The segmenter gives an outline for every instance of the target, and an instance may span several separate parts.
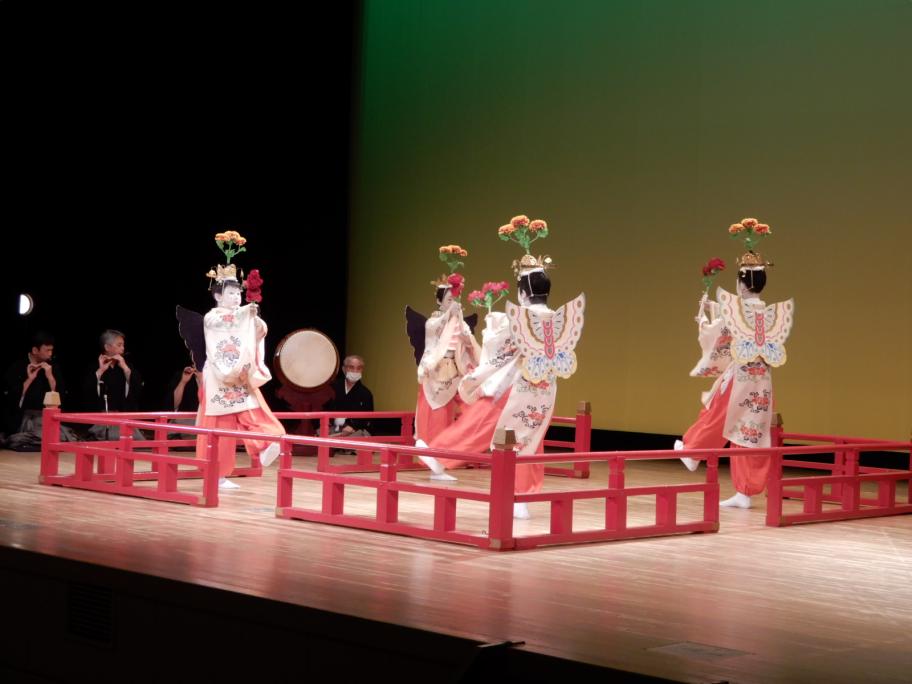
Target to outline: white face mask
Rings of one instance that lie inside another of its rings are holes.
[[[214,296],[216,302],[220,307],[234,309],[240,307],[241,303],[241,291],[237,286],[224,286],[222,293],[215,293]]]
[[[442,311],[446,311],[453,302],[453,298],[451,289],[447,287],[446,291],[441,300],[438,308]]]
[[[345,376],[348,381],[352,383],[358,382],[361,378],[363,374],[356,372],[345,372]]]

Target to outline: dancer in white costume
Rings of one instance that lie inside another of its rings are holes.
[[[577,368],[575,349],[580,337],[584,321],[585,297],[581,295],[555,310],[546,307],[552,284],[545,270],[552,265],[550,257],[534,257],[529,252],[529,245],[535,240],[548,235],[547,224],[541,220],[531,221],[525,216],[518,216],[498,230],[501,238],[517,241],[527,253],[513,264],[516,276],[519,306],[507,302],[506,321],[509,327],[509,342],[507,342],[502,318],[493,314],[488,315],[482,362],[476,371],[467,375],[460,384],[460,395],[468,401],[480,396],[489,398],[489,410],[502,403],[497,420],[483,420],[480,413],[478,420],[491,428],[483,435],[489,448],[494,429],[503,427],[515,430],[518,454],[525,455],[539,453],[555,406],[557,377],[571,377]],[[543,483],[544,465],[517,465],[515,493],[528,493],[540,491]],[[514,517],[529,518],[526,504],[515,504]],[[447,440],[438,439],[432,442],[432,446],[444,448],[460,448],[458,444],[442,443]]]
[[[455,271],[464,264],[458,258],[467,256],[468,252],[456,244],[439,247],[440,258],[450,266],[450,274],[442,276],[431,284],[435,286],[438,309],[426,318],[410,307],[406,307],[407,330],[416,355],[418,388],[415,424],[415,438],[426,443],[454,422],[456,416],[457,392],[460,379],[478,365],[480,349],[472,334],[477,318],[477,314],[464,318],[460,298],[464,285],[464,277]]]
[[[758,297],[766,285],[769,263],[753,250],[758,240],[770,233],[769,226],[748,218],[730,227],[730,234],[745,239],[748,251],[738,259],[737,296],[718,288],[717,302],[702,301],[698,319],[699,335],[703,356],[690,375],[701,377],[716,377],[715,383],[703,397],[704,406],[697,420],[674,446],[678,449],[721,448],[729,441],[734,448],[769,447],[773,407],[771,369],[786,363],[785,343],[791,330],[794,310],[793,300],[768,305]],[[736,494],[721,503],[722,507],[750,508],[752,496],[765,490],[770,461],[768,456],[754,456],[732,452],[731,471]],[[684,465],[693,471],[699,465],[697,459],[683,458]]]
[[[202,380],[196,426],[284,435],[285,429],[269,408],[259,388],[271,379],[265,356],[264,339],[267,332],[266,324],[259,316],[259,291],[252,286],[254,279],[261,285],[258,272],[252,271],[248,280],[247,305],[241,306],[242,286],[235,264],[230,264],[231,257],[244,250],[246,240],[234,230],[215,235],[217,244],[229,261],[206,274],[212,279],[211,290],[217,305],[204,316],[178,306],[181,333],[190,350],[196,369],[202,368]],[[220,489],[238,489],[237,485],[226,478],[235,467],[236,438],[220,438],[218,442]],[[253,439],[243,439],[248,454],[258,455],[263,467],[270,465],[279,455],[279,443]],[[197,458],[206,457],[207,437],[202,435],[197,438]]]

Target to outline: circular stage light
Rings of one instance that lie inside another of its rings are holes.
[[[24,316],[29,314],[33,310],[34,306],[34,302],[31,296],[27,294],[21,294],[19,297],[19,314]]]

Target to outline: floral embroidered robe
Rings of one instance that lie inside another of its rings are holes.
[[[490,397],[496,400],[512,387],[519,373],[517,350],[512,340],[509,321],[506,314],[501,312],[491,312],[486,315],[485,320],[486,325],[482,333],[482,346],[478,365],[461,379],[458,389],[460,396],[466,403],[471,404],[484,397]]]
[[[730,384],[734,382],[729,398],[723,435],[734,444],[744,447],[770,447],[770,427],[772,420],[773,396],[771,369],[786,363],[785,343],[792,326],[794,306],[793,300],[767,306],[760,298],[741,298],[718,288],[719,305],[713,304],[713,320],[701,318],[699,339],[704,352],[703,357],[691,373],[695,376],[718,377],[711,389],[703,395],[703,403],[708,409],[716,396],[724,393]]]
[[[271,379],[271,375],[264,362],[265,356],[264,339],[266,332],[266,324],[254,314],[250,304],[233,310],[221,307],[212,308],[204,317],[204,325],[207,359],[203,369],[203,401],[200,405],[200,411],[210,416],[232,414],[265,406],[258,388]]]
[[[541,304],[519,307],[510,303],[506,306],[512,340],[517,352],[513,372],[512,390],[496,426],[514,429],[520,455],[534,454],[539,450],[554,411],[556,396],[556,377],[570,377],[576,370],[577,364],[574,349],[582,331],[585,297],[581,295],[555,311]]]
[[[435,311],[425,322],[425,346],[423,355],[417,369],[417,378],[429,406],[435,410],[445,406],[456,396],[461,378],[478,364],[478,350],[470,329],[463,319],[461,308],[456,311],[450,308],[447,312]],[[454,339],[455,343],[454,355],[453,359],[447,359],[447,354]],[[466,343],[466,339],[471,339],[471,343]]]

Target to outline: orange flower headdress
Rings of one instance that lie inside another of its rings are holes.
[[[456,272],[460,267],[464,267],[464,263],[460,259],[466,257],[468,254],[467,250],[458,245],[445,245],[440,247],[438,251],[440,260],[447,264],[450,271],[450,275],[444,274],[430,284],[436,288],[450,288],[453,298],[459,298],[463,289],[465,280],[463,276]]]
[[[210,290],[214,283],[223,283],[227,281],[237,281],[240,287],[246,290],[245,299],[249,302],[258,302],[262,301],[261,289],[263,281],[257,269],[252,270],[245,281],[243,271],[238,269],[236,265],[231,263],[231,259],[241,253],[247,251],[245,246],[247,241],[239,232],[231,230],[215,234],[216,245],[225,256],[226,260],[226,265],[217,265],[206,274],[210,279]]]
[[[764,270],[768,266],[773,266],[771,262],[765,261],[761,254],[753,250],[762,239],[771,234],[770,226],[759,222],[754,218],[744,218],[740,222],[732,224],[728,230],[733,239],[743,239],[748,251],[738,258],[736,262],[740,271],[753,270]]]
[[[539,271],[543,272],[548,269],[553,267],[553,262],[550,256],[535,256],[530,253],[530,249],[532,242],[549,236],[549,230],[546,221],[539,219],[531,220],[525,215],[519,215],[512,218],[510,222],[498,228],[498,235],[502,241],[514,241],[524,249],[525,253],[521,258],[513,261],[512,268],[517,278]]]

